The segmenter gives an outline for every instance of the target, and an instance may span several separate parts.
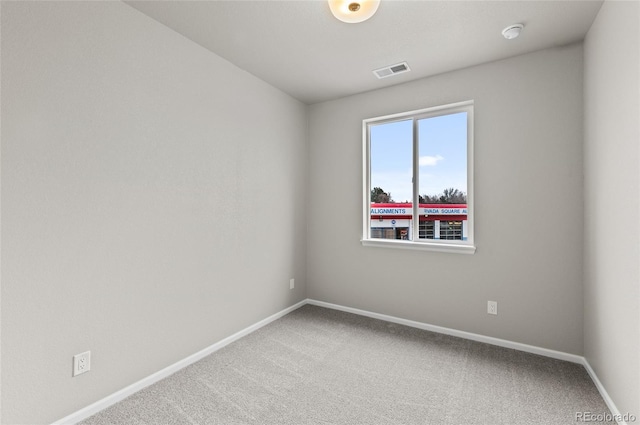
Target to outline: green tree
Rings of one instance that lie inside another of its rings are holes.
[[[467,202],[466,193],[462,192],[457,189],[453,188],[448,188],[443,191],[443,193],[435,195],[419,195],[419,203],[444,204],[464,204]]]
[[[394,202],[392,198],[391,193],[386,193],[383,189],[379,187],[376,187],[371,190],[371,202],[374,203],[390,203]]]

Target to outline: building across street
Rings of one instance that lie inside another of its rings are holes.
[[[418,238],[413,238],[413,205],[409,203],[370,203],[370,216],[371,238],[410,240],[426,239],[447,240],[467,240],[467,204],[419,204],[418,211],[419,215]]]

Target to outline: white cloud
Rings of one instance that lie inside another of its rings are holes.
[[[419,157],[419,166],[433,166],[437,165],[438,162],[444,160],[444,159],[441,155],[438,155],[434,156],[423,156]]]

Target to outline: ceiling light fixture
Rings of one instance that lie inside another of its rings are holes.
[[[372,17],[376,12],[380,4],[380,0],[328,0],[329,6],[332,13],[338,20],[348,23],[360,23]]]
[[[507,39],[512,39],[517,38],[520,34],[525,25],[521,24],[515,24],[507,27],[502,31],[502,35]]]

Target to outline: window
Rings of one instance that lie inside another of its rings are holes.
[[[364,146],[364,202],[363,245],[414,248],[453,252],[474,253],[473,237],[473,101],[460,103],[370,119],[363,120]]]

